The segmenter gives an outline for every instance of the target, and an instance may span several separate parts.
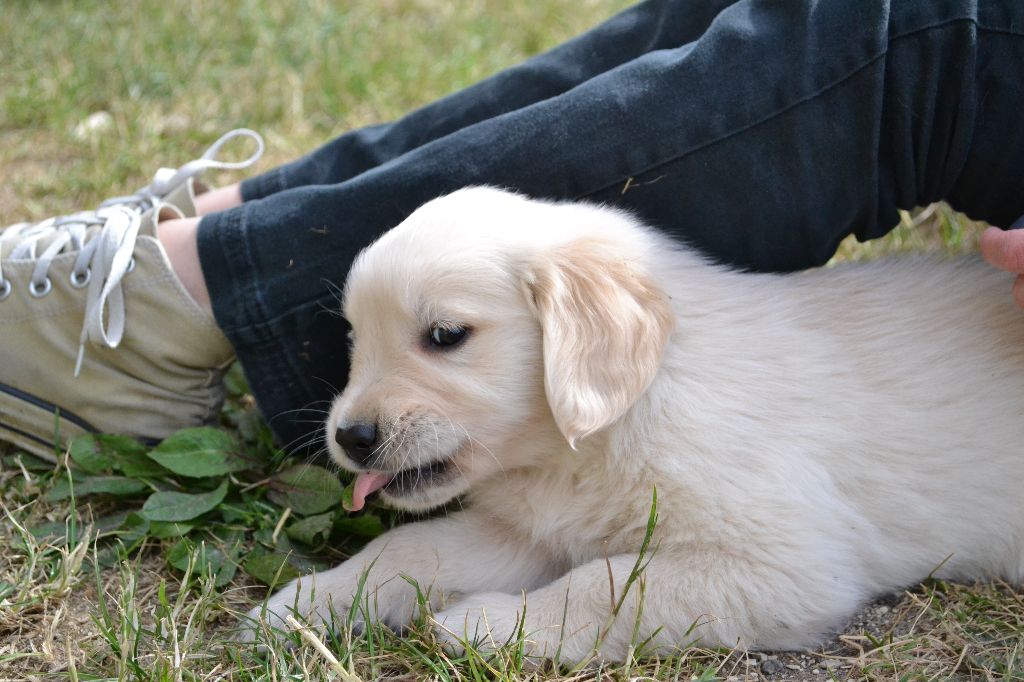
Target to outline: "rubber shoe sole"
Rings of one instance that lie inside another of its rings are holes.
[[[0,382],[0,438],[32,454],[50,461],[57,461],[72,438],[98,431],[85,420],[47,401]],[[53,433],[51,439],[44,439],[40,434]]]

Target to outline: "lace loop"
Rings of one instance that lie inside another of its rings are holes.
[[[256,162],[263,154],[265,147],[262,136],[252,130],[240,128],[224,134],[209,147],[201,157],[185,164],[177,169],[161,168],[156,172],[151,183],[134,194],[121,197],[114,197],[103,202],[100,208],[118,205],[134,205],[142,211],[152,207],[161,198],[189,179],[207,170],[215,169],[234,170],[247,168]],[[257,149],[245,160],[234,162],[220,161],[215,159],[226,142],[238,137],[245,137],[254,141]]]

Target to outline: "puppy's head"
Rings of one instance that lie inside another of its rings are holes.
[[[411,510],[430,509],[467,491],[474,483],[512,469],[536,465],[554,454],[549,443],[567,441],[571,445],[617,420],[648,387],[657,370],[673,318],[666,296],[652,282],[647,267],[654,250],[650,235],[625,214],[588,205],[544,203],[490,188],[471,188],[428,203],[362,253],[352,269],[345,289],[344,312],[352,327],[352,367],[348,385],[332,407],[326,427],[330,453],[341,466],[356,473],[355,507],[360,508],[366,495],[378,489],[391,505]]]

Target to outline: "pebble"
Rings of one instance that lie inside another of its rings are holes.
[[[776,659],[765,659],[761,664],[761,671],[766,675],[773,675],[782,671],[786,666]]]
[[[110,130],[114,127],[114,120],[111,114],[106,111],[98,111],[91,114],[75,126],[74,135],[78,140],[84,140],[101,134]]]

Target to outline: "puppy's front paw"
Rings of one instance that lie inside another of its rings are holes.
[[[262,632],[277,637],[292,629],[286,619],[291,616],[301,623],[323,630],[332,629],[345,622],[348,617],[356,585],[351,591],[340,585],[335,585],[333,589],[321,589],[320,580],[322,576],[311,574],[295,580],[276,592],[263,603],[250,610],[237,637],[239,641],[248,642],[258,639]],[[348,591],[348,597],[342,597]]]
[[[435,636],[447,646],[457,652],[462,652],[466,643],[481,651],[492,652],[506,645],[516,643],[522,636],[524,649],[527,656],[550,658],[555,655],[558,643],[558,627],[537,627],[537,620],[531,617],[523,596],[500,593],[481,593],[472,595],[435,614],[433,618]]]
[[[292,630],[285,619],[290,615],[300,622],[325,631],[339,629],[350,622],[356,631],[369,622],[383,624],[397,631],[410,622],[415,615],[417,604],[415,587],[397,575],[377,583],[373,575],[365,576],[343,565],[330,571],[305,576],[290,583],[270,597],[266,602],[252,609],[239,636],[240,641],[253,641],[261,631],[277,635]]]

